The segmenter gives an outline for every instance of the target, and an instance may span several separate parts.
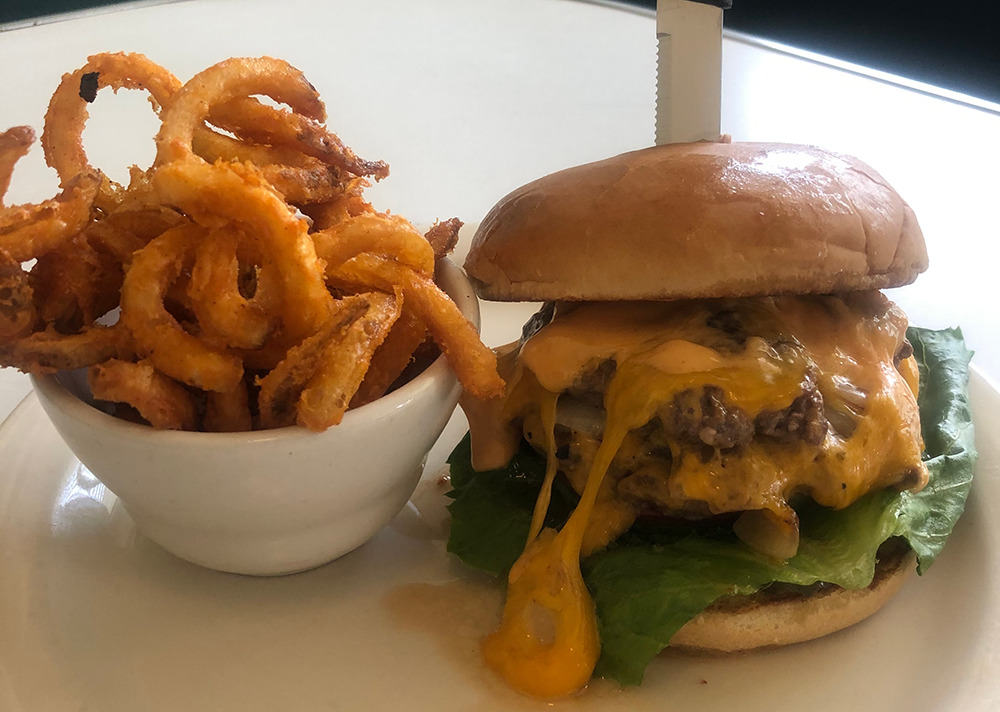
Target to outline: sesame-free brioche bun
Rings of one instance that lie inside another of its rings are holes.
[[[715,653],[732,653],[787,645],[814,639],[842,630],[863,620],[877,612],[899,591],[915,569],[915,555],[907,546],[896,546],[879,559],[872,585],[863,589],[847,589],[829,585],[806,595],[768,596],[764,593],[743,597],[723,598],[684,625],[671,639],[670,648]]]
[[[818,293],[888,288],[907,284],[928,267],[925,244],[913,211],[876,171],[859,160],[808,146],[771,143],[700,142],[652,147],[554,173],[520,187],[502,199],[483,220],[473,240],[465,268],[484,298],[495,300],[633,300]]]

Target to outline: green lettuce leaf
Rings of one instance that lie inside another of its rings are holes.
[[[447,494],[454,500],[448,507],[452,518],[447,549],[471,566],[498,576],[510,568],[524,549],[536,498],[544,478],[546,463],[526,442],[505,469],[477,473],[472,467],[470,438],[467,434],[448,457],[452,490]],[[546,526],[559,527],[566,521],[578,498],[569,485],[561,481],[554,483],[551,503],[546,520]]]
[[[921,413],[930,483],[920,494],[877,492],[838,512],[813,505],[799,510],[801,535],[798,555],[781,564],[755,553],[726,531],[681,535],[633,529],[610,548],[582,561],[583,574],[598,611],[602,650],[595,674],[613,679],[624,685],[639,684],[649,661],[666,646],[679,628],[722,595],[751,594],[777,581],[804,586],[824,581],[848,588],[863,588],[872,582],[879,546],[893,536],[905,537],[918,556],[919,572],[930,566],[961,513],[970,487],[976,458],[967,389],[969,353],[958,330],[933,331],[911,328],[908,332],[921,372]],[[471,565],[498,574],[509,568],[523,549],[534,499],[544,475],[544,462],[526,445],[506,470],[474,474],[469,463],[468,438],[452,453],[452,528],[448,547]],[[577,496],[565,486],[554,492],[548,525],[559,527],[573,507]]]
[[[931,476],[929,483],[920,493],[902,493],[899,508],[899,534],[905,536],[918,557],[918,572],[923,574],[940,552],[963,510],[970,490],[977,457],[971,409],[967,396],[968,366],[973,354],[965,346],[960,329],[935,331],[910,327],[908,334],[920,372],[920,413],[925,449],[924,459]]]
[[[880,492],[861,499],[849,508],[836,511],[814,506],[800,512],[801,539],[797,555],[785,563],[777,562],[748,548],[734,536],[718,541],[692,536],[668,544],[620,546],[597,554],[584,561],[585,579],[595,601],[600,625],[602,653],[594,674],[628,685],[640,684],[646,666],[684,624],[721,596],[751,594],[774,582],[806,586],[822,581],[850,588],[866,588],[874,578],[877,548],[898,530],[896,506],[898,493]]]

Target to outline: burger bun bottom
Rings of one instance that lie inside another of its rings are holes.
[[[852,590],[831,586],[810,594],[768,599],[753,596],[728,598],[714,604],[686,624],[671,639],[669,648],[697,652],[725,654],[787,645],[819,638],[851,626],[871,616],[890,600],[910,576],[915,567],[915,555],[907,548],[895,552],[879,560],[874,580],[868,588]]]

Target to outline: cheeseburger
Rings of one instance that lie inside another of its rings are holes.
[[[806,146],[701,142],[653,147],[552,174],[515,190],[492,209],[475,235],[465,268],[485,299],[543,302],[517,342],[500,349],[506,395],[492,402],[463,401],[470,422],[471,452],[461,445],[453,456],[452,550],[474,565],[510,572],[502,624],[482,645],[487,662],[515,688],[541,698],[559,697],[583,687],[594,672],[637,683],[648,660],[666,645],[726,652],[804,641],[846,627],[872,614],[895,592],[914,565],[913,527],[902,525],[932,475],[925,460],[919,404],[920,369],[905,314],[878,290],[910,284],[928,265],[924,240],[912,210],[876,171],[858,160]],[[503,510],[505,481],[520,492],[523,514]]]

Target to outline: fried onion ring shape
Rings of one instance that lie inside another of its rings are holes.
[[[298,218],[252,166],[219,163],[212,165],[192,160],[172,162],[157,169],[153,179],[165,202],[179,207],[196,222],[212,229],[233,222],[257,242],[261,257],[280,279],[282,298],[282,321],[277,336],[290,346],[315,333],[328,318],[333,299],[324,282],[322,265],[319,260],[305,220]]]
[[[15,126],[0,134],[0,203],[1,205],[8,189],[15,164],[22,157],[27,154],[35,139],[34,130],[27,126]]]
[[[127,330],[118,324],[110,327],[98,325],[89,326],[79,333],[69,335],[61,334],[53,330],[40,331],[15,341],[0,341],[0,363],[17,368],[26,373],[50,374],[62,370],[70,370],[87,367],[115,358],[128,359],[133,352],[131,338]]]
[[[167,70],[138,53],[103,53],[89,57],[86,64],[74,72],[65,74],[51,99],[46,113],[41,142],[47,164],[57,171],[62,186],[66,185],[78,174],[92,169],[83,146],[82,134],[89,115],[87,104],[93,101],[98,90],[110,86],[115,93],[122,88],[148,91],[154,110],[158,115],[182,83]]]
[[[320,122],[326,119],[325,108],[316,90],[305,78],[303,74],[285,61],[268,57],[254,58],[233,58],[225,60],[204,70],[193,77],[175,94],[162,116],[163,124],[156,138],[157,147],[156,166],[194,156],[192,145],[195,132],[205,121],[214,107],[236,99],[256,95],[268,96],[278,102],[286,104],[299,114]]]
[[[187,287],[191,307],[207,340],[214,343],[239,349],[258,349],[275,330],[279,323],[277,308],[280,304],[278,277],[267,269],[253,267],[255,290],[251,298],[244,296],[240,289],[241,272],[240,245],[252,243],[231,228],[219,228],[212,231],[195,246],[194,261]]]
[[[18,339],[32,333],[37,320],[37,312],[34,302],[34,295],[28,275],[20,263],[12,258],[5,252],[0,249],[0,338],[9,339]]]
[[[381,161],[368,161],[361,159],[334,134],[317,122],[303,115],[266,105],[252,97],[243,97],[213,106],[208,117],[211,123],[241,138],[268,145],[293,147],[304,154],[358,176],[368,176],[380,180],[388,176],[389,166]]]
[[[261,428],[284,427],[295,423],[298,403],[302,391],[319,368],[330,344],[342,338],[348,329],[370,306],[366,295],[356,295],[339,301],[333,309],[329,320],[319,331],[288,351],[286,357],[273,369],[257,381],[259,388],[258,405]]]
[[[253,429],[253,418],[250,410],[248,389],[245,381],[241,381],[233,390],[223,392],[210,391],[206,393],[205,410],[202,421],[202,429],[209,432],[245,432]]]
[[[407,219],[384,213],[365,213],[342,221],[327,230],[312,233],[318,256],[333,268],[364,252],[371,253],[394,259],[425,276],[433,277],[435,256],[431,245]]]
[[[497,372],[496,354],[482,343],[475,329],[446,294],[430,279],[401,264],[377,255],[362,253],[338,266],[327,268],[327,276],[334,281],[387,292],[398,285],[404,295],[404,303],[408,304],[426,325],[434,340],[439,346],[466,391],[476,398],[487,399],[502,395],[504,383]]]
[[[121,320],[134,337],[137,351],[163,373],[183,383],[209,391],[227,391],[236,387],[243,375],[243,366],[239,358],[224,350],[213,348],[194,335],[187,332],[163,304],[170,286],[179,276],[195,245],[207,235],[206,229],[193,225],[183,225],[166,231],[133,256],[132,264],[125,276],[121,291]]]
[[[196,430],[198,425],[197,410],[193,396],[184,386],[156,370],[147,359],[134,362],[112,359],[101,364],[94,365],[88,371],[88,380],[91,391],[95,399],[117,403],[123,403],[132,407],[155,429]]]
[[[342,338],[327,345],[319,366],[302,391],[298,401],[296,420],[298,424],[318,433],[341,422],[353,396],[362,382],[376,349],[381,345],[400,314],[403,297],[397,292],[393,294],[375,293],[368,294],[369,308],[347,330]]]
[[[0,247],[14,259],[23,262],[43,255],[64,244],[87,225],[102,180],[100,174],[92,171],[78,175],[68,182],[64,190],[54,198],[37,204],[14,206],[0,210]]]

